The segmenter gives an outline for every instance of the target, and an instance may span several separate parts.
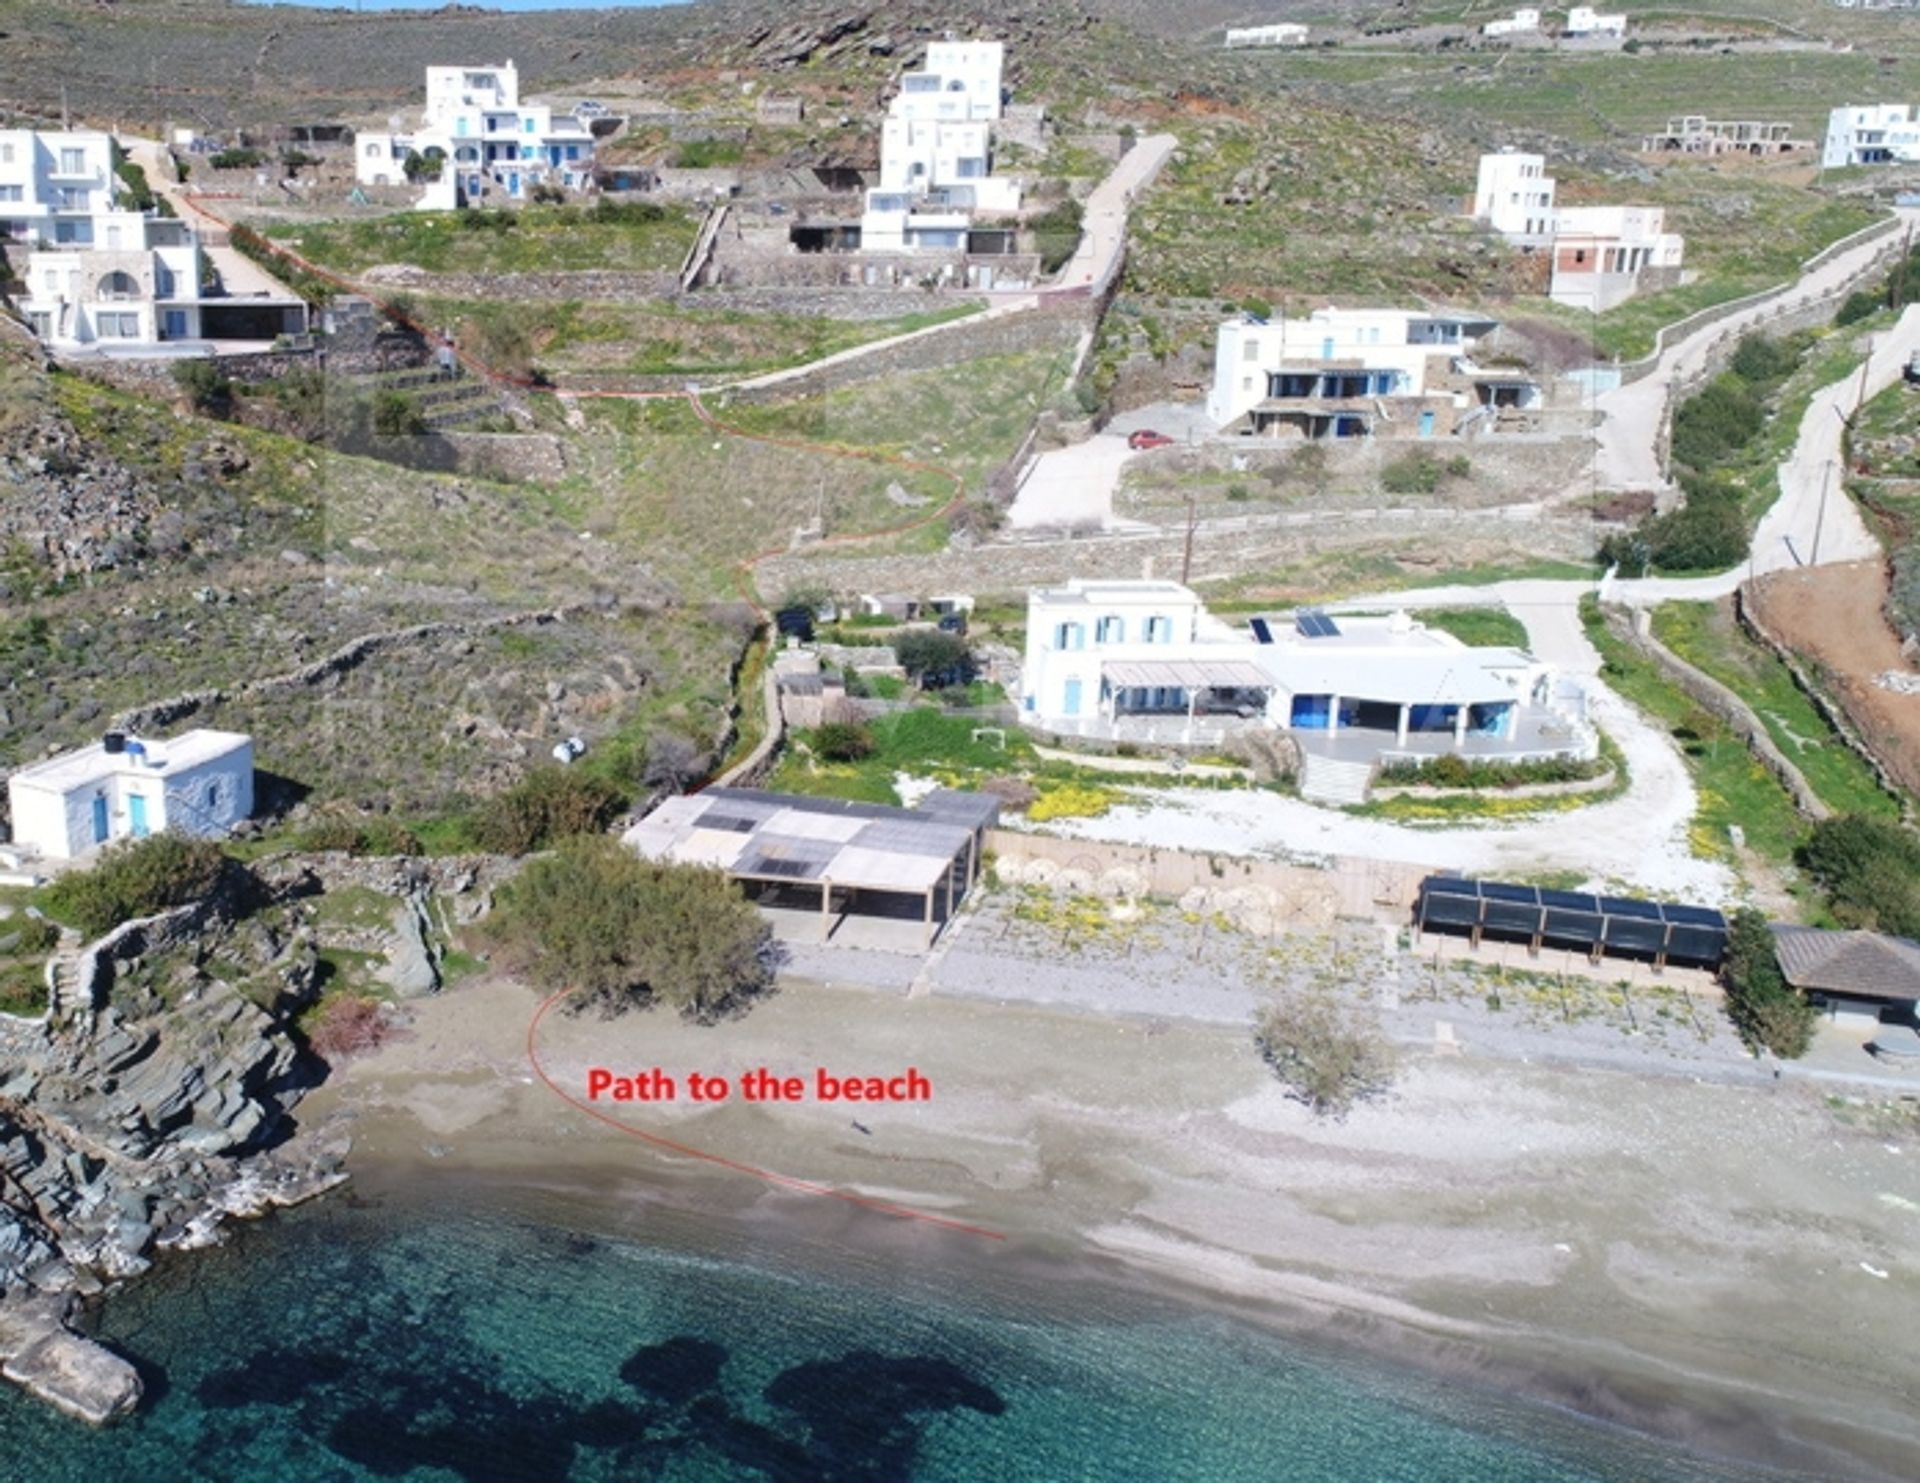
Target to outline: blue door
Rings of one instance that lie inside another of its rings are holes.
[[[1322,339],[1321,355],[1324,360],[1333,359],[1335,342],[1333,336],[1327,336]]]
[[[1435,421],[1435,413],[1429,409],[1421,412],[1419,422],[1419,436],[1424,439],[1429,439],[1434,435]]]
[[[185,311],[169,309],[164,312],[164,325],[162,337],[166,339],[185,339],[187,334],[187,319]]]
[[[1078,678],[1070,678],[1064,684],[1063,713],[1069,716],[1079,716],[1082,702],[1082,681]]]
[[[109,814],[107,801],[104,795],[98,795],[92,801],[92,839],[96,844],[105,842],[109,836]]]
[[[146,799],[139,795],[130,795],[128,801],[130,834],[137,839],[149,835]]]

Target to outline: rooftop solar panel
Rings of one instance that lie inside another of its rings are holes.
[[[1597,913],[1600,909],[1599,899],[1592,894],[1546,889],[1541,889],[1538,893],[1540,901],[1547,906],[1591,913]]]
[[[1256,617],[1251,619],[1249,625],[1257,643],[1269,645],[1275,641],[1269,623],[1265,618]]]
[[[708,829],[741,833],[751,833],[757,826],[758,821],[741,816],[725,814],[710,810],[699,817],[698,827]]]
[[[1726,927],[1726,920],[1723,914],[1716,910],[1686,905],[1668,904],[1663,908],[1668,921],[1720,928]]]
[[[1652,920],[1663,920],[1660,908],[1656,903],[1629,898],[1603,897],[1601,901],[1601,909],[1611,916],[1628,917]]]
[[[1508,883],[1481,881],[1479,885],[1479,894],[1490,900],[1536,904],[1540,898],[1536,888]]]
[[[1422,889],[1430,894],[1477,896],[1479,892],[1479,883],[1473,879],[1445,876],[1430,876],[1423,881]]]

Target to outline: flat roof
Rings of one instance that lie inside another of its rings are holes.
[[[1198,604],[1200,600],[1190,589],[1177,582],[1157,579],[1133,579],[1093,580],[1071,579],[1065,586],[1035,590],[1031,596],[1050,604],[1112,602],[1158,598]]]
[[[252,745],[250,735],[202,728],[185,732],[170,740],[128,736],[129,745],[137,743],[145,749],[144,757],[130,752],[108,754],[102,741],[14,770],[9,781],[63,793],[115,776],[164,777],[186,771]]]
[[[1269,689],[1273,687],[1273,679],[1257,665],[1244,660],[1185,659],[1110,661],[1102,667],[1106,677],[1115,684],[1132,687],[1175,686],[1186,688],[1242,688]]]
[[[913,809],[717,786],[698,794],[670,798],[625,833],[624,842],[649,859],[713,866],[741,879],[825,883],[853,888],[922,894],[935,888],[969,849],[975,830],[997,821],[999,804],[993,796],[939,788]]]

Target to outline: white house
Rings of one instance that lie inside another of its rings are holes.
[[[1263,26],[1246,28],[1229,28],[1225,34],[1225,46],[1230,49],[1302,46],[1307,42],[1309,29],[1306,25],[1293,23],[1277,23]]]
[[[1511,17],[1490,21],[1482,26],[1482,35],[1489,37],[1500,37],[1513,35],[1538,33],[1540,26],[1540,13],[1538,9],[1522,8],[1515,11]]]
[[[1566,207],[1556,202],[1557,182],[1546,173],[1542,155],[1507,149],[1480,156],[1472,216],[1518,246],[1551,248],[1549,296],[1556,302],[1601,313],[1628,298],[1652,281],[1677,284],[1684,259],[1684,237],[1665,231],[1664,211],[1658,207],[1624,206]]]
[[[1003,112],[1004,43],[943,41],[929,44],[924,68],[906,73],[882,126],[880,182],[867,192],[859,242],[864,251],[965,251],[976,214],[1009,216],[1019,210],[1022,193],[1018,179],[992,174],[992,128]]]
[[[1046,732],[1112,741],[1215,742],[1227,730],[1254,724],[1289,731],[1305,746],[1363,757],[1459,750],[1490,756],[1591,755],[1595,744],[1576,691],[1559,683],[1553,669],[1522,649],[1471,646],[1398,612],[1388,616],[1335,618],[1307,609],[1286,620],[1259,616],[1236,628],[1211,615],[1192,591],[1172,581],[1074,580],[1059,588],[1031,590],[1019,704],[1023,723]]]
[[[1539,244],[1552,238],[1556,181],[1545,172],[1545,158],[1541,155],[1508,149],[1480,156],[1472,215],[1512,241]]]
[[[1920,161],[1920,108],[1904,104],[1848,105],[1831,110],[1822,151],[1821,168],[1828,169],[1865,165]]]
[[[1588,6],[1575,6],[1569,9],[1564,33],[1571,37],[1624,37],[1627,29],[1627,16],[1623,13],[1600,13]]]
[[[1415,310],[1322,308],[1300,319],[1244,317],[1223,323],[1217,336],[1215,374],[1206,412],[1220,430],[1263,436],[1313,439],[1376,436],[1428,438],[1453,434],[1493,419],[1498,410],[1538,408],[1542,399],[1538,383],[1520,371],[1476,365],[1472,352],[1498,329],[1498,322],[1484,317]]]
[[[254,794],[253,744],[248,735],[196,728],[170,740],[136,739],[115,732],[86,747],[17,769],[7,779],[14,843],[49,859],[78,857],[107,842],[169,830],[202,837],[221,837],[252,813]]]
[[[1600,313],[1633,296],[1648,280],[1649,274],[1663,274],[1676,282],[1684,257],[1684,238],[1665,231],[1663,208],[1634,206],[1562,207],[1556,213],[1549,297],[1555,302]]]
[[[541,184],[582,191],[592,186],[595,143],[590,124],[575,115],[554,114],[550,107],[520,102],[517,68],[510,60],[500,65],[426,67],[426,102],[418,128],[406,133],[359,133],[355,143],[356,179],[363,185],[406,185],[406,163],[411,154],[444,162],[418,206],[433,209],[482,203],[490,199],[524,200]]]

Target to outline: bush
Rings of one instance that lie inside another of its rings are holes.
[[[1834,914],[1845,925],[1909,937],[1920,937],[1920,837],[1897,823],[1859,815],[1846,815],[1816,824],[1807,843],[1796,853],[1797,862],[1829,893]]]
[[[1799,1058],[1810,1048],[1818,1014],[1804,996],[1788,984],[1778,965],[1772,931],[1764,915],[1750,909],[1737,912],[1731,925],[1727,954],[1721,970],[1728,1014],[1743,1042],[1756,1053],[1764,1049],[1783,1059]]]
[[[482,806],[476,819],[475,834],[481,848],[490,852],[521,855],[546,848],[570,836],[600,833],[611,823],[625,801],[613,784],[577,770],[552,766],[540,768]]]
[[[337,1065],[355,1055],[373,1051],[394,1037],[397,1027],[379,1001],[353,993],[339,992],[324,996],[306,1022],[306,1032],[309,1048],[330,1065]]]
[[[228,861],[216,843],[172,833],[162,833],[141,839],[124,841],[105,847],[91,869],[64,874],[46,889],[46,907],[51,915],[78,928],[90,938],[102,935],[128,920],[153,915],[209,896],[237,866]]]
[[[1710,471],[1744,446],[1763,429],[1767,415],[1763,403],[1741,376],[1727,371],[1677,407],[1672,420],[1671,453],[1674,463],[1701,471]]]
[[[813,739],[813,751],[826,761],[848,763],[863,760],[874,752],[876,744],[869,726],[859,722],[827,722],[816,729]]]
[[[1396,1060],[1374,1017],[1342,1002],[1328,991],[1293,992],[1261,1009],[1255,1020],[1255,1042],[1261,1054],[1293,1096],[1321,1115],[1343,1116],[1357,1101],[1384,1093],[1392,1083]]]
[[[1464,478],[1470,473],[1471,463],[1466,457],[1457,454],[1443,462],[1422,451],[1404,455],[1383,467],[1380,475],[1383,491],[1396,494],[1434,493],[1445,480]]]
[[[675,792],[683,791],[686,785],[700,776],[705,769],[705,752],[696,742],[676,732],[660,731],[649,736],[641,777],[642,784],[650,788],[665,788]]]
[[[423,844],[412,830],[391,820],[375,817],[358,818],[342,815],[332,815],[321,819],[300,832],[297,838],[301,850],[319,853],[341,852],[359,856],[417,856],[423,853]]]
[[[226,408],[231,405],[232,383],[212,359],[193,357],[173,362],[170,374],[195,410],[205,412]]]
[[[386,438],[398,438],[420,436],[428,431],[428,425],[418,403],[404,392],[390,389],[382,389],[375,392],[371,407],[371,425],[375,435]]]
[[[1070,261],[1078,247],[1082,233],[1083,209],[1078,201],[1068,198],[1028,222],[1043,275],[1056,273]]]
[[[265,163],[267,158],[262,151],[250,148],[235,147],[222,150],[211,155],[208,160],[210,167],[216,169],[253,168]]]
[[[910,677],[924,688],[968,683],[972,679],[973,667],[971,652],[963,638],[937,629],[921,628],[904,630],[893,638],[892,647],[897,661]]]
[[[709,1022],[771,986],[773,971],[770,928],[737,887],[718,871],[648,861],[609,837],[569,839],[553,856],[536,860],[504,891],[487,931],[509,966],[527,974],[543,991],[574,989],[611,1014],[636,1004],[667,1003],[693,1019]]]

